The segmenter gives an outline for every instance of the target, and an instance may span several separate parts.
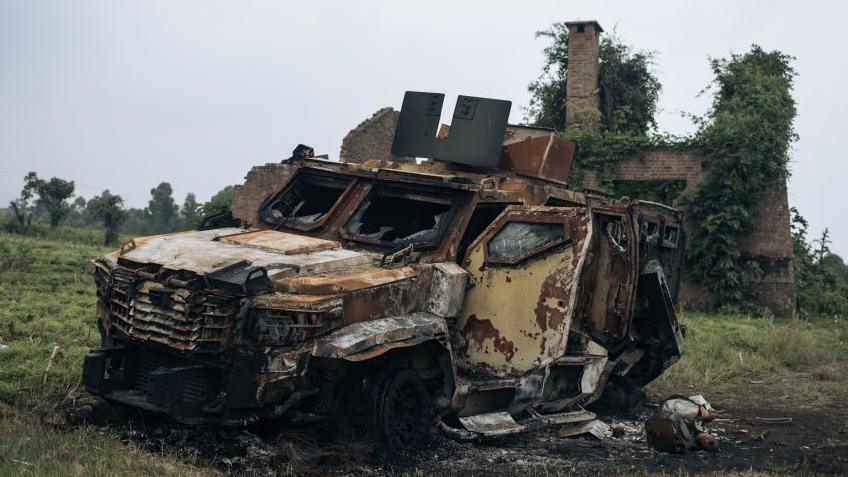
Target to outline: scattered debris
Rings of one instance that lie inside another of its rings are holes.
[[[0,351],[3,351],[9,349],[9,346],[8,346],[4,344],[0,343]]]
[[[791,424],[793,420],[792,418],[786,417],[767,418],[763,417],[753,417],[752,420],[756,422],[767,424],[775,424],[780,425]]]
[[[597,419],[578,426],[566,427],[562,427],[558,433],[559,437],[571,437],[585,434],[589,434],[599,439],[608,439],[614,436],[615,431],[610,426],[603,422]]]
[[[648,443],[655,449],[661,452],[675,453],[693,449],[700,449],[712,451],[718,447],[718,440],[714,435],[707,433],[704,423],[715,419],[717,414],[708,402],[700,394],[687,398],[680,396],[673,396],[665,401],[656,415],[649,418],[645,424]]]

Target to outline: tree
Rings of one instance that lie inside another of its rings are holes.
[[[27,229],[30,225],[32,220],[32,213],[26,212],[27,202],[25,199],[20,198],[10,201],[10,209],[12,210],[20,229],[23,230]]]
[[[659,80],[654,76],[652,70],[654,52],[636,51],[626,45],[614,34],[606,37],[600,42],[599,61],[599,89],[601,118],[605,131],[643,135],[656,127],[655,115],[661,87]]]
[[[814,240],[814,242],[817,246],[815,252],[815,260],[820,271],[823,270],[825,263],[824,261],[825,257],[830,255],[830,244],[832,243],[829,237],[829,230],[826,226],[821,235],[820,238]]]
[[[816,249],[807,241],[808,223],[793,206],[791,210],[791,233],[793,244],[795,276],[797,295],[797,309],[801,317],[812,315],[848,316],[848,268],[837,255],[830,253],[828,245],[829,241],[829,232],[823,232],[821,238],[813,241],[817,245]]]
[[[123,231],[131,235],[147,235],[155,232],[152,228],[151,223],[152,221],[151,216],[147,208],[140,209],[138,208],[131,208],[126,209],[127,217],[123,227]]]
[[[551,127],[561,131],[565,130],[565,117],[566,83],[568,64],[568,58],[567,41],[568,29],[565,23],[555,23],[549,29],[536,32],[535,37],[548,39],[550,43],[543,50],[545,60],[540,77],[528,85],[528,89],[531,94],[531,98],[525,119],[537,126]]]
[[[198,217],[196,221],[198,224],[203,220],[208,217],[215,214],[231,210],[233,191],[233,186],[230,185],[225,187],[212,196],[209,201],[202,204],[198,207]]]
[[[604,131],[635,134],[644,134],[656,127],[655,116],[661,84],[652,72],[654,53],[638,50],[624,44],[618,36],[614,34],[602,36],[599,47],[599,73],[598,80],[601,123]],[[565,126],[566,89],[568,66],[568,54],[567,45],[568,29],[564,22],[554,23],[548,30],[536,32],[536,38],[547,38],[550,42],[543,50],[545,60],[540,77],[528,85],[531,98],[525,119],[537,126],[550,127],[563,131]]]
[[[194,193],[188,193],[184,201],[181,211],[181,215],[185,224],[188,226],[192,226],[194,223],[197,216],[197,210],[199,206],[196,200],[196,197]]]
[[[148,204],[148,210],[151,216],[153,232],[158,233],[170,231],[174,225],[174,220],[178,212],[178,208],[172,196],[173,190],[170,184],[166,182],[162,182],[156,187],[151,190],[151,199]]]
[[[25,202],[37,195],[36,206],[44,208],[48,213],[51,228],[55,228],[67,215],[70,211],[70,206],[67,201],[73,194],[75,186],[73,181],[68,181],[55,177],[47,181],[39,178],[35,172],[29,172],[24,179],[25,183],[21,193],[21,199]]]
[[[123,207],[123,199],[118,195],[113,195],[107,188],[100,196],[96,196],[89,200],[87,204],[87,209],[90,215],[95,218],[101,220],[105,230],[105,245],[117,243],[118,239],[118,233],[121,226],[127,218],[127,214]]]
[[[827,270],[835,276],[840,278],[846,283],[848,283],[848,266],[839,255],[832,253],[822,258],[821,264],[825,270]]]

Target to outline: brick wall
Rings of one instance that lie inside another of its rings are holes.
[[[694,151],[662,148],[646,152],[643,156],[635,157],[619,162],[612,174],[612,178],[622,180],[685,180],[687,184],[680,196],[696,191],[702,180],[702,163],[705,157]],[[603,189],[594,170],[581,167],[579,163],[573,167],[572,177],[581,180],[586,187]]]
[[[289,165],[269,163],[262,166],[255,166],[246,175],[244,184],[236,185],[233,190],[232,213],[234,217],[240,219],[245,223],[253,225],[258,222],[258,210],[263,201],[270,196],[280,191],[293,173],[292,169]]]
[[[784,177],[778,177],[759,194],[759,206],[753,217],[754,229],[749,235],[741,238],[739,243],[742,253],[758,262],[765,274],[755,287],[757,303],[767,308],[778,317],[789,317],[794,313],[795,299],[794,269],[786,181]],[[686,180],[686,186],[681,196],[696,191],[703,181],[703,163],[709,159],[695,151],[660,148],[648,152],[640,157],[634,157],[620,162],[609,174],[611,179],[622,180]],[[684,309],[696,309],[703,306],[705,297],[702,287],[697,284],[684,280],[680,290],[680,302]],[[583,167],[578,162],[572,172],[572,180],[581,180],[585,186],[603,190],[596,173]],[[687,237],[687,242],[691,244],[693,224],[687,223],[684,227]],[[674,205],[681,206],[679,198]]]
[[[394,111],[390,106],[379,110],[348,133],[343,140],[339,157],[342,162],[355,162],[360,163],[368,159],[385,160],[391,160],[397,162],[401,162],[409,159],[391,155],[391,147],[399,115],[398,111]]]

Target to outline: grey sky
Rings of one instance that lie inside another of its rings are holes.
[[[675,133],[688,133],[692,126],[679,112],[704,113],[710,99],[696,95],[711,79],[708,58],[746,50],[752,42],[796,56],[799,141],[794,149],[789,201],[809,219],[814,236],[826,225],[833,231],[834,251],[848,257],[848,227],[843,196],[848,167],[841,156],[846,99],[841,80],[848,71],[848,60],[833,49],[840,44],[847,7],[841,2],[538,1],[319,2],[107,1],[64,2],[1,0],[0,5],[0,199],[5,203],[19,193],[24,171],[75,179],[79,194],[88,197],[108,188],[123,195],[131,206],[145,206],[151,188],[162,180],[172,183],[179,203],[190,190],[203,200],[227,184],[239,183],[252,165],[281,160],[300,142],[334,158],[346,132],[381,106],[399,106],[404,90],[443,91],[451,108],[458,93],[513,100],[512,122],[520,121],[528,101],[526,85],[540,73],[542,42],[532,34],[558,20],[597,19],[608,31],[614,27],[626,42],[658,53],[656,69],[663,84],[659,129]]]

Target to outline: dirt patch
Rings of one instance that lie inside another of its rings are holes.
[[[559,437],[557,428],[474,443],[460,443],[436,434],[429,446],[412,454],[391,457],[360,443],[330,443],[316,432],[307,430],[276,431],[265,429],[235,430],[179,428],[160,420],[136,416],[117,427],[121,436],[152,451],[174,454],[197,466],[214,468],[239,475],[443,475],[452,476],[555,475],[612,475],[642,473],[696,474],[727,471],[761,471],[782,473],[844,475],[848,470],[848,398],[819,407],[800,406],[764,396],[743,399],[735,395],[705,396],[722,415],[708,427],[720,440],[718,452],[691,452],[683,454],[664,454],[653,451],[646,444],[643,422],[656,408],[645,404],[629,415],[601,417],[615,430],[615,437],[602,441],[589,437]],[[767,422],[774,418],[791,418],[791,423]]]

